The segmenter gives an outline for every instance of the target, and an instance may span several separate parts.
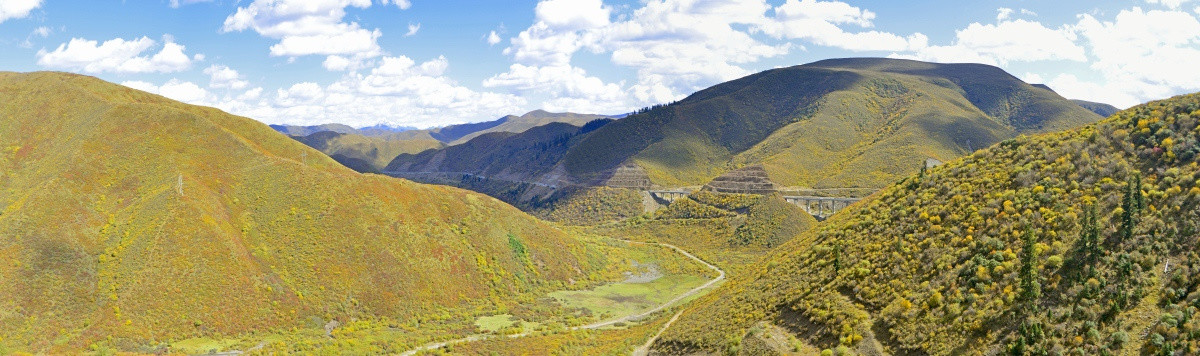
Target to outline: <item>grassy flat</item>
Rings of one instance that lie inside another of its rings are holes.
[[[635,314],[658,306],[706,282],[708,278],[692,275],[666,275],[652,281],[644,283],[633,283],[621,282],[606,284],[590,290],[580,291],[561,291],[550,293],[549,296],[553,298],[567,308],[587,310],[591,315],[596,315],[603,319]]]

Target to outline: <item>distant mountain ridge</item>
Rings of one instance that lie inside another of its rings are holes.
[[[766,71],[701,90],[676,103],[648,108],[569,140],[552,155],[561,160],[531,160],[539,163],[522,170],[508,169],[501,165],[477,167],[473,174],[504,171],[507,179],[531,182],[555,182],[579,184],[602,181],[620,165],[632,163],[643,167],[657,186],[700,186],[725,172],[749,165],[761,164],[775,182],[785,186],[822,187],[881,187],[917,170],[929,158],[948,161],[988,145],[1023,134],[1060,130],[1098,121],[1101,117],[1050,91],[1025,83],[999,68],[980,64],[942,64],[882,58],[850,58],[828,60]],[[470,166],[455,162],[485,156],[521,157],[518,152],[505,150],[512,145],[494,140],[472,144],[478,151],[448,150],[432,151],[422,155],[401,155],[388,166],[390,170],[417,171]],[[545,137],[516,135],[503,140],[537,142]]]
[[[1113,106],[1108,104],[1093,102],[1082,100],[1073,100],[1071,101],[1089,110],[1094,112],[1099,115],[1105,117],[1110,116],[1121,110]]]
[[[404,153],[415,154],[426,150],[461,144],[477,137],[491,133],[520,133],[535,127],[556,123],[561,123],[580,127],[591,121],[609,117],[601,115],[566,113],[553,113],[541,110],[535,110],[520,116],[509,115],[496,120],[476,123],[458,124],[426,130],[380,125],[358,129],[345,125],[335,124],[308,126],[271,125],[272,128],[325,153],[344,165],[360,172],[380,172],[397,156]]]

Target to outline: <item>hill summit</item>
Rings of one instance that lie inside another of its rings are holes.
[[[699,186],[740,167],[760,165],[769,179],[783,187],[833,188],[853,187],[880,188],[917,171],[928,160],[947,161],[1018,135],[1071,128],[1101,120],[1100,116],[1048,90],[1025,83],[997,67],[977,64],[943,64],[884,58],[852,58],[828,60],[765,71],[701,90],[680,101],[643,109],[617,121],[598,121],[584,129],[544,127],[510,135],[482,135],[462,145],[398,156],[384,171],[418,179],[436,174],[455,175],[437,181],[477,189],[513,202],[545,196],[512,191],[539,191],[541,186],[591,185],[608,181],[625,166],[636,165],[646,172],[652,186],[668,187]],[[481,177],[501,178],[486,186],[477,183]]]

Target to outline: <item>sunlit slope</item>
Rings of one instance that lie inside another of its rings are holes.
[[[141,345],[205,335],[214,336],[296,326],[312,318],[391,318],[408,322],[471,312],[474,306],[489,308],[535,288],[552,288],[593,276],[609,257],[602,251],[573,242],[569,236],[491,198],[453,188],[426,186],[383,176],[361,175],[255,121],[207,108],[187,105],[89,77],[60,73],[0,74],[0,284],[0,350],[79,350],[100,339],[119,345]]]
[[[629,159],[647,168],[654,183],[669,186],[702,184],[723,172],[747,164],[763,163],[773,179],[784,185],[827,187],[846,186],[881,187],[917,170],[927,157],[946,161],[1021,133],[1057,130],[1097,121],[1101,117],[1049,91],[1025,83],[996,67],[973,64],[940,64],[877,58],[832,59],[793,67],[769,70],[702,90],[680,101],[637,113],[603,128],[584,139],[567,154],[564,162],[570,173],[582,177],[599,174]]]
[[[1117,113],[1103,122],[1068,131],[1007,140],[966,157],[902,180],[783,245],[757,267],[757,272],[735,279],[702,299],[665,332],[655,348],[668,353],[707,352],[741,352],[744,345],[762,345],[758,331],[781,327],[802,343],[822,349],[887,354],[1197,354],[1200,350],[1198,299],[1200,287],[1197,231],[1200,227],[1200,167],[1197,162],[1200,109],[1200,93],[1142,105]]]
[[[354,133],[341,133],[330,131],[323,131],[304,136],[292,136],[297,140],[324,153],[345,166],[360,172],[379,172],[396,157],[402,154],[413,154],[432,149],[444,147],[443,143],[432,138],[412,137],[406,131],[395,134],[370,136]]]

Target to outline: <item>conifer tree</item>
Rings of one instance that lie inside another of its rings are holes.
[[[1093,204],[1085,208],[1085,213],[1084,222],[1082,227],[1080,247],[1088,264],[1097,260],[1102,252],[1102,249],[1099,237],[1100,231],[1097,220],[1097,215],[1096,206]]]
[[[1120,233],[1121,241],[1127,241],[1133,237],[1133,230],[1136,223],[1136,218],[1140,211],[1139,206],[1145,202],[1139,203],[1139,200],[1142,200],[1140,190],[1137,185],[1140,180],[1139,176],[1135,175],[1135,177],[1131,178],[1127,184],[1125,195],[1122,201]]]
[[[1021,257],[1020,275],[1020,293],[1019,298],[1030,306],[1034,305],[1041,294],[1040,278],[1036,264],[1035,247],[1036,239],[1032,230],[1028,228],[1023,237],[1023,241],[1024,245]]]

